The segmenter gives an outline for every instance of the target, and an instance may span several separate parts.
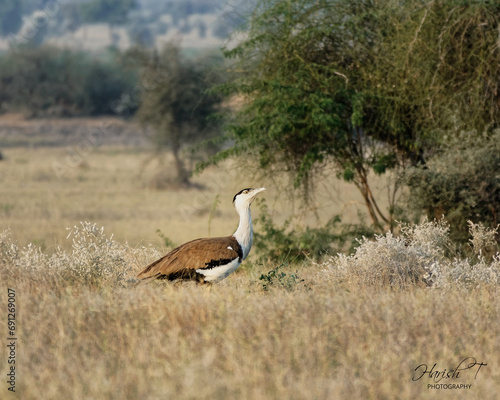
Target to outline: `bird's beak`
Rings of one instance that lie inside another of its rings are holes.
[[[257,195],[261,192],[267,190],[264,188],[257,188],[259,189],[254,189],[252,193],[252,201],[254,200]]]

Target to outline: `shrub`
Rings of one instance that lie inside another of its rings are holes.
[[[353,255],[348,256],[341,254],[331,258],[324,264],[329,272],[334,274],[338,280],[357,281],[364,285],[377,286],[407,287],[411,285],[419,284],[436,287],[446,287],[454,285],[468,288],[485,284],[500,285],[500,252],[491,257],[491,262],[482,254],[485,248],[491,245],[491,236],[496,234],[496,230],[489,230],[479,225],[469,222],[469,232],[472,237],[470,241],[478,255],[474,259],[470,258],[460,259],[454,251],[453,244],[450,239],[450,230],[447,222],[443,219],[431,221],[425,220],[417,225],[411,225],[399,224],[401,234],[398,238],[388,231],[385,235],[375,235],[375,240],[364,239],[359,241],[359,246]]]
[[[81,285],[99,288],[104,286],[113,287],[126,285],[130,278],[129,274],[134,264],[144,265],[154,259],[159,257],[159,253],[151,247],[132,248],[114,241],[112,235],[108,238],[104,233],[104,228],[88,222],[81,222],[79,226],[70,227],[68,238],[72,238],[72,248],[70,253],[58,247],[52,255],[44,254],[39,247],[30,244],[24,248],[20,248],[11,241],[9,231],[5,231],[0,234],[0,266],[9,269],[13,272],[20,272],[48,278],[53,278],[71,285]]]
[[[323,269],[317,273],[329,275],[325,281],[356,282],[364,286],[403,288],[420,285],[446,289],[452,286],[469,289],[487,285],[500,286],[500,252],[493,253],[492,238],[499,230],[490,230],[479,224],[469,223],[470,245],[476,255],[466,258],[458,258],[449,237],[449,225],[443,220],[430,222],[426,220],[418,225],[398,225],[401,233],[398,237],[389,232],[384,235],[376,235],[374,240],[362,239],[352,255],[340,254],[330,258],[322,264],[312,264]],[[70,228],[68,238],[72,238],[72,247],[69,252],[59,248],[52,254],[47,254],[33,244],[20,248],[11,240],[9,231],[0,232],[0,272],[25,277],[31,282],[51,282],[58,286],[86,287],[98,289],[123,287],[134,282],[133,273],[161,256],[152,246],[135,248],[114,241],[112,236],[105,236],[103,228],[88,222],[82,222],[77,226]],[[292,291],[305,281],[293,273],[284,272],[287,263],[281,263],[261,276],[257,282],[265,291],[276,288]]]
[[[349,248],[356,235],[373,235],[372,231],[357,225],[342,225],[340,217],[336,214],[322,226],[318,228],[306,227],[302,229],[292,228],[293,223],[291,219],[286,220],[282,226],[277,226],[272,219],[265,201],[262,199],[259,216],[255,221],[259,228],[255,235],[255,250],[261,261],[281,262],[285,260],[298,261],[308,258],[318,261],[324,257]]]
[[[426,164],[425,168],[416,168],[409,171],[406,178],[409,189],[409,195],[407,199],[408,208],[417,214],[423,210],[429,218],[440,218],[444,216],[450,224],[450,238],[454,241],[464,244],[468,241],[467,221],[471,221],[476,224],[480,222],[490,229],[495,228],[500,221],[500,129],[493,134],[480,140],[474,139],[465,132],[458,139],[453,140],[445,152],[436,156]],[[497,244],[500,240],[497,234],[496,238]]]
[[[75,226],[69,229],[69,233],[68,238],[72,237],[73,244],[71,253],[69,254],[60,249],[49,259],[49,265],[53,268],[59,268],[68,280],[78,280],[85,284],[92,285],[98,285],[105,282],[113,285],[118,284],[124,281],[129,268],[125,259],[126,247],[114,241],[111,236],[109,238],[104,235],[104,228],[88,222],[81,222],[79,226]]]
[[[281,269],[287,264],[281,264],[276,267],[270,270],[267,274],[263,274],[259,277],[263,290],[267,291],[272,287],[277,288],[281,288],[291,292],[295,288],[297,284],[304,281],[303,279],[300,279],[296,273],[288,275]]]

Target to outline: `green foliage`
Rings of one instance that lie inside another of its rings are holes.
[[[171,249],[176,247],[175,243],[168,237],[159,229],[156,230],[157,235],[161,238],[165,247]]]
[[[497,50],[500,9],[499,2],[457,1],[437,1],[373,2],[362,0],[264,0],[259,2],[250,19],[248,38],[226,53],[226,57],[237,60],[235,70],[242,71],[237,82],[223,89],[243,95],[245,102],[228,125],[228,136],[234,144],[232,151],[225,151],[220,157],[239,156],[250,153],[259,160],[260,166],[265,171],[286,171],[296,186],[308,193],[312,180],[323,165],[335,165],[339,175],[354,183],[362,194],[374,226],[380,228],[383,222],[392,226],[392,216],[381,211],[370,189],[369,171],[382,174],[390,170],[399,170],[422,162],[425,155],[434,152],[443,140],[443,133],[465,128],[480,131],[497,126],[500,119],[496,81],[500,72],[500,54]],[[396,180],[392,190],[397,191],[400,182]]]
[[[280,262],[287,260],[294,262],[299,260],[312,259],[318,261],[324,257],[346,249],[352,250],[354,243],[354,238],[359,235],[372,236],[373,232],[360,226],[341,225],[341,220],[338,215],[334,216],[322,226],[317,228],[292,229],[292,220],[286,220],[282,226],[276,226],[268,210],[266,203],[262,200],[259,217],[254,220],[259,229],[254,234],[256,238],[254,246],[256,252],[260,259],[272,262]]]
[[[0,58],[0,110],[17,110],[26,112],[32,116],[62,116],[114,114],[113,104],[120,99],[122,94],[131,92],[137,78],[133,71],[128,71],[114,55],[102,59],[93,58],[87,54],[48,46],[44,46],[40,48],[24,48],[17,51],[7,53]]]
[[[464,133],[457,139],[452,141],[444,151],[436,156],[426,164],[425,168],[419,168],[408,171],[407,178],[407,183],[410,190],[407,202],[409,208],[414,211],[424,210],[429,218],[440,218],[444,215],[450,224],[452,240],[462,243],[468,242],[467,220],[476,223],[482,222],[487,228],[494,229],[500,222],[500,129],[491,134],[479,139],[468,133]],[[500,242],[498,235],[496,240]]]
[[[217,110],[222,100],[221,96],[208,91],[212,86],[221,82],[222,77],[216,71],[213,64],[219,62],[212,57],[201,59],[188,59],[181,54],[180,49],[172,45],[166,45],[161,52],[154,50],[149,52],[136,49],[135,56],[142,65],[142,81],[148,84],[143,86],[142,101],[137,114],[138,118],[144,125],[153,127],[156,134],[154,139],[159,149],[164,148],[169,148],[174,156],[177,173],[177,183],[182,185],[189,184],[189,172],[185,170],[184,164],[179,154],[184,145],[194,145],[214,137],[220,134],[217,120],[210,118]]]
[[[272,288],[281,288],[290,291],[294,289],[298,283],[303,282],[303,279],[300,279],[297,274],[292,274],[288,275],[281,269],[288,264],[280,264],[275,268],[271,270],[266,274],[262,274],[259,278],[261,282],[262,288],[266,291]]]

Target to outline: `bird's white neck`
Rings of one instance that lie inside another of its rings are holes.
[[[250,208],[249,206],[245,207],[237,208],[237,211],[240,216],[239,226],[236,231],[233,235],[241,246],[243,255],[243,260],[246,258],[250,251],[252,245],[253,239],[253,229]]]

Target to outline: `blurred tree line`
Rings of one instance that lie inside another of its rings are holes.
[[[221,67],[222,57],[208,53],[190,57],[184,56],[179,48],[169,44],[162,51],[138,47],[122,52],[113,49],[99,56],[84,52],[45,46],[39,47],[26,47],[0,55],[0,112],[21,112],[30,118],[113,115],[117,117],[136,120],[146,127],[151,127],[154,131],[153,139],[159,152],[168,149],[173,154],[176,174],[175,183],[179,185],[189,185],[190,172],[185,165],[182,152],[190,145],[197,145],[220,134],[220,124],[218,119],[212,117],[219,108],[222,100],[219,94],[209,92],[210,88],[222,82]],[[207,146],[200,146],[198,153],[206,153]]]
[[[209,26],[202,16],[218,14],[222,7],[227,5],[226,0],[172,0],[168,1],[128,0],[83,0],[73,1],[51,0],[1,0],[0,5],[0,37],[8,38],[11,46],[16,46],[20,44],[40,45],[52,37],[59,37],[77,30],[83,26],[95,24],[108,24],[111,42],[117,47],[120,37],[116,27],[125,27],[131,43],[154,47],[155,36],[165,34],[172,26],[184,34],[196,30],[201,38],[206,37],[209,28],[212,35],[218,38],[227,38],[232,26],[242,22],[242,18],[235,18],[234,12],[229,20],[222,14]],[[236,9],[243,0],[232,0],[233,5]]]
[[[16,52],[12,51],[0,56],[0,111],[22,111],[29,117],[64,116],[93,116],[107,114],[113,114],[113,103],[125,92],[131,91],[138,79],[138,72],[129,69],[121,62],[118,53],[111,52],[99,58],[88,53],[47,46],[35,48],[27,47]]]

